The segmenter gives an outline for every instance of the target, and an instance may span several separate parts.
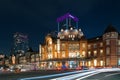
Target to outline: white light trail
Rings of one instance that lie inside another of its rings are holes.
[[[81,73],[69,75],[70,76],[65,76],[57,78],[51,79],[49,80],[73,80],[79,77],[80,77],[91,74],[96,72],[98,71],[91,71],[89,72]]]
[[[116,71],[120,71],[120,69],[118,68],[103,68],[105,69],[100,69],[96,70],[97,72],[96,73],[92,73],[88,75],[86,75],[75,80],[81,80],[88,77],[98,74],[102,72],[107,72]],[[106,76],[109,76],[114,75],[112,74],[108,75]],[[114,76],[116,74],[115,72]],[[118,74],[118,73],[117,72],[117,74]],[[119,72],[119,74],[120,74],[120,73]]]
[[[55,74],[43,76],[34,77],[26,78],[18,79],[21,80],[31,80],[38,79],[49,78],[56,77],[58,78],[49,79],[52,80],[76,80],[74,79],[79,80],[95,75],[96,74],[98,74],[104,72],[118,71],[120,71],[120,69],[118,68],[104,68],[106,69],[102,69],[90,70],[85,70],[79,71],[69,72],[57,74]],[[61,76],[63,77],[60,77]]]
[[[44,76],[38,76],[36,77],[24,78],[18,80],[31,80],[34,79],[32,80],[36,79],[47,78],[53,77],[62,76],[68,75],[75,74],[82,72],[91,71],[89,70],[85,70],[83,71],[79,71],[69,72],[57,74],[48,75]]]

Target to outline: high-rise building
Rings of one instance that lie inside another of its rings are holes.
[[[28,36],[26,34],[20,33],[16,32],[18,33],[15,33],[13,37],[14,39],[14,53],[25,53],[27,51],[28,47]]]

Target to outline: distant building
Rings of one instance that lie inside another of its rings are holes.
[[[75,68],[79,66],[99,67],[109,67],[107,66],[114,67],[119,67],[120,65],[120,35],[118,31],[111,25],[108,25],[108,26],[105,31],[101,36],[93,37],[95,38],[86,39],[81,29],[79,28],[78,27],[78,19],[70,14],[69,13],[57,19],[58,25],[58,34],[54,35],[53,36],[50,32],[45,38],[45,42],[44,43],[40,45],[39,51],[40,57],[40,64],[41,68],[57,68],[62,66],[63,65],[64,65],[69,68]],[[61,24],[65,24],[65,25],[64,29]],[[64,21],[65,23],[62,22]],[[61,27],[63,28],[60,28]]]
[[[5,62],[4,61],[5,55],[2,53],[0,53],[0,67],[2,64],[3,66]]]
[[[27,51],[28,47],[28,36],[26,34],[20,33],[16,32],[18,33],[15,33],[13,37],[14,39],[14,51],[15,55],[17,53],[25,53]]]

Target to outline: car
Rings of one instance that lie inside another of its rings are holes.
[[[86,66],[80,66],[75,68],[77,69],[75,70],[86,70],[90,69]]]

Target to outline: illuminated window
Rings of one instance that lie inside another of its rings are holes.
[[[57,39],[57,52],[60,53],[60,39]]]
[[[96,48],[97,48],[97,44],[94,44],[93,47]]]
[[[101,48],[100,52],[100,56],[104,55],[103,54],[103,50]]]
[[[52,54],[48,54],[48,59],[52,59]]]
[[[79,58],[80,56],[79,52],[76,52],[76,57]]]
[[[76,53],[74,52],[69,52],[69,57],[72,58],[76,57]]]
[[[88,49],[91,49],[91,45],[88,45]]]
[[[100,66],[103,66],[103,61],[101,59],[100,64]]]
[[[111,36],[114,37],[115,35],[116,34],[112,33]]]
[[[52,43],[52,39],[50,38],[48,38],[47,43],[47,45],[51,45]]]
[[[118,53],[120,56],[120,47],[118,47]]]
[[[85,51],[82,51],[82,57],[85,57]]]
[[[101,47],[103,47],[103,43],[101,41],[100,46]]]
[[[89,61],[88,64],[88,66],[91,66],[91,61]]]
[[[101,48],[100,53],[103,53],[103,50]]]
[[[63,51],[62,54],[62,58],[65,58],[65,51]]]
[[[12,64],[15,64],[15,56],[13,54],[12,59]]]
[[[118,58],[118,64],[120,67],[120,58]]]
[[[109,45],[110,44],[110,40],[106,40],[106,45]]]
[[[97,60],[95,58],[94,62],[94,66],[97,66]]]
[[[91,51],[88,51],[88,55],[90,58],[91,54]]]
[[[110,37],[109,33],[108,35],[107,33],[106,37]]]
[[[57,45],[55,43],[55,52],[57,49]]]
[[[110,53],[110,48],[108,46],[106,49],[106,54],[109,55]]]
[[[82,47],[85,48],[86,47],[85,43],[82,43]]]
[[[51,53],[52,51],[52,47],[48,47],[48,53]]]
[[[94,56],[97,56],[97,51],[95,49],[94,54]]]
[[[49,44],[52,44],[52,41],[50,39]]]
[[[120,40],[118,40],[118,45],[120,45]]]
[[[68,37],[70,38],[72,36],[69,35]]]
[[[73,38],[75,38],[75,35],[73,35]]]
[[[62,35],[61,34],[60,39],[64,39],[65,37],[66,36]]]
[[[57,58],[57,52],[55,52],[55,58]]]

